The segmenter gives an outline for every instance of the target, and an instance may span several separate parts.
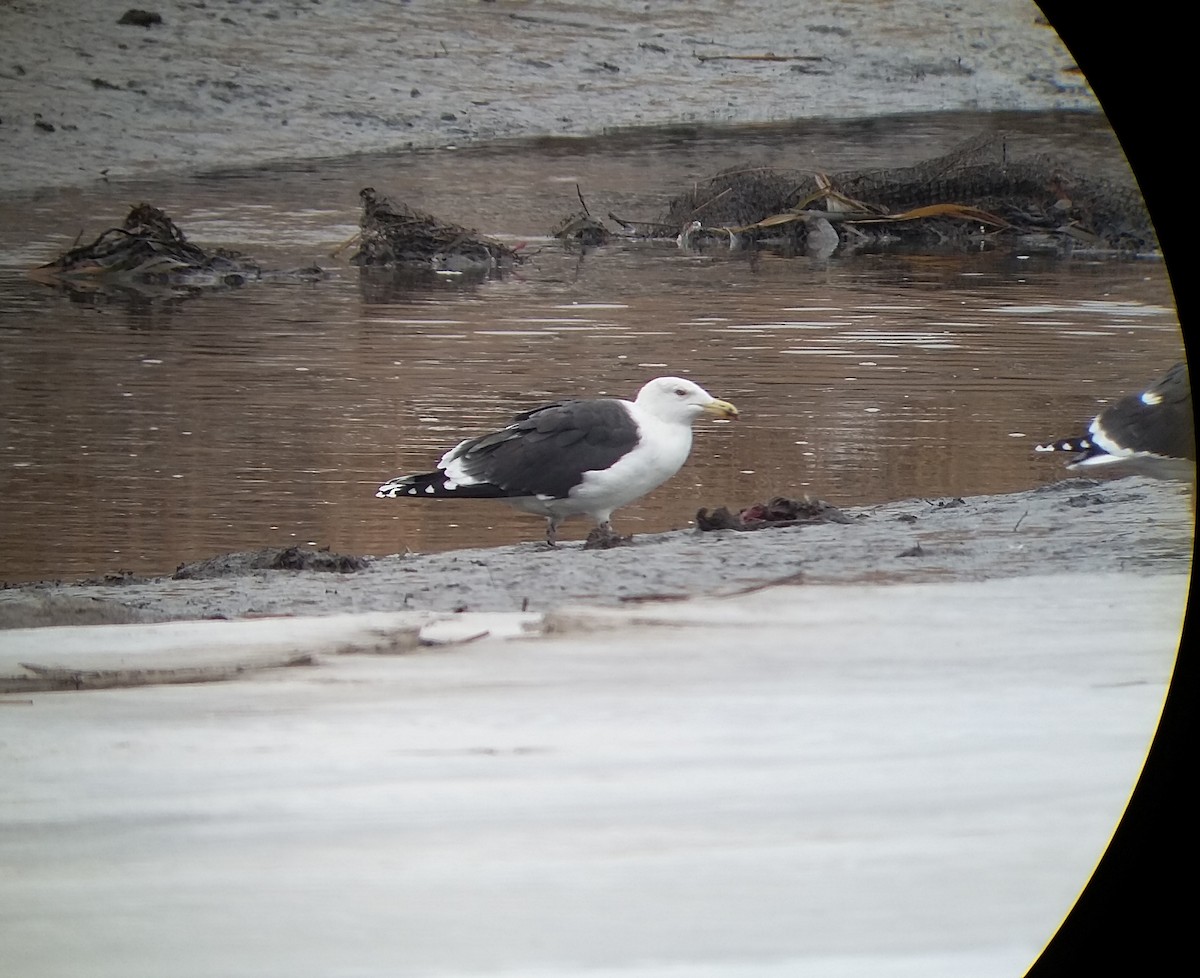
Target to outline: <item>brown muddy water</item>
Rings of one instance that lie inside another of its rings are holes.
[[[827,260],[682,252],[672,244],[620,244],[583,254],[565,250],[546,233],[577,205],[577,184],[594,213],[653,218],[678,189],[735,162],[838,169],[903,165],[943,153],[972,132],[1003,127],[1014,150],[1056,153],[1128,180],[1117,142],[1096,115],[920,116],[877,122],[631,134],[330,161],[0,199],[0,495],[0,578],[7,582],[104,574],[169,572],[181,561],[260,546],[302,544],[361,554],[431,551],[541,539],[542,522],[490,502],[376,500],[374,487],[394,474],[426,468],[461,437],[499,425],[523,407],[562,396],[632,393],[652,375],[684,373],[742,409],[740,423],[698,423],[693,457],[676,479],[614,518],[622,533],[688,527],[699,507],[740,507],[774,495],[814,494],[841,506],[1022,490],[1065,477],[1061,462],[1030,453],[1038,439],[1068,434],[1106,399],[1142,384],[1184,354],[1170,286],[1162,263],[1077,254],[1067,258],[1008,250],[946,255],[863,254]],[[163,207],[195,242],[237,248],[276,268],[315,262],[330,272],[319,282],[259,284],[203,296],[74,294],[30,281],[26,269],[116,224],[139,199]],[[529,261],[503,277],[479,282],[361,274],[334,252],[357,228],[359,189],[366,186],[525,248]],[[580,539],[588,525],[571,521],[561,538]]]

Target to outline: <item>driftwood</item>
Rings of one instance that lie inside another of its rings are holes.
[[[178,621],[148,625],[138,629],[25,628],[6,633],[0,661],[0,693],[92,689],[233,681],[270,669],[317,665],[326,655],[407,655],[429,645],[442,645],[476,638],[480,629],[468,630],[460,618],[445,616],[445,627],[426,637],[422,630],[432,623],[412,615],[379,613],[298,619],[287,615],[259,615],[243,621]]]
[[[757,54],[704,55],[700,54],[695,55],[696,59],[701,62],[732,60],[738,61],[765,62],[810,61],[816,62],[828,60],[825,56],[817,55],[799,55],[781,56],[770,53]]]
[[[33,675],[27,677],[0,676],[0,693],[47,691],[90,690],[160,685],[189,684],[229,681],[263,669],[314,665],[316,660],[311,654],[279,654],[272,659],[261,659],[243,664],[219,664],[170,668],[137,668],[81,669],[47,666],[22,662],[21,667]]]

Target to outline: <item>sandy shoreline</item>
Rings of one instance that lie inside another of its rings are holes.
[[[39,583],[0,590],[0,627],[280,615],[308,615],[379,611],[494,612],[544,612],[573,604],[611,605],[727,594],[781,580],[811,584],[984,580],[1040,573],[1188,573],[1193,536],[1190,492],[1178,484],[1132,478],[1108,483],[1074,479],[1022,493],[951,500],[910,500],[846,512],[853,522],[752,531],[680,531],[635,536],[633,545],[606,551],[585,551],[576,543],[551,551],[536,541],[509,547],[373,557],[364,569],[353,573],[278,570],[239,572],[202,580],[147,579],[108,584]]]

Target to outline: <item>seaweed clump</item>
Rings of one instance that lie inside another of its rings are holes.
[[[431,215],[416,210],[401,202],[396,202],[372,188],[365,188],[360,193],[363,209],[357,241],[358,249],[350,259],[351,264],[359,266],[378,266],[422,269],[451,274],[488,271],[518,263],[521,259],[518,250],[480,235],[476,231],[440,221]]]
[[[851,171],[833,174],[780,171],[765,167],[732,167],[674,197],[656,223],[667,237],[679,235],[681,245],[702,245],[708,238],[723,243],[789,243],[799,250],[812,250],[814,231],[822,237],[821,251],[896,244],[935,247],[975,246],[1006,238],[1028,245],[1144,253],[1158,247],[1147,210],[1135,186],[1076,172],[1042,154],[1014,160],[1002,134],[987,134],[965,142],[949,152],[911,166]]]
[[[234,287],[262,276],[263,269],[246,255],[226,249],[206,250],[192,243],[164,211],[147,203],[133,206],[121,226],[107,229],[90,243],[73,247],[52,261],[32,271],[35,278],[78,286],[92,282],[98,287],[116,284],[182,284],[192,287]]]
[[[827,173],[742,165],[730,166],[674,195],[659,215],[635,220],[609,215],[629,238],[674,239],[681,248],[695,250],[767,247],[789,254],[828,255],[894,247],[922,251],[975,249],[1002,244],[1053,251],[1083,250],[1143,254],[1157,250],[1156,235],[1136,184],[1079,171],[1042,154],[1016,158],[1004,133],[987,133],[962,143],[945,154],[908,166]],[[580,215],[572,215],[562,226],[574,232]],[[594,226],[586,225],[587,232],[599,243]]]

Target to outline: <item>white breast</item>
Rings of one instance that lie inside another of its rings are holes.
[[[620,459],[609,469],[587,473],[581,484],[571,491],[571,497],[582,512],[593,513],[610,512],[637,499],[661,485],[678,472],[688,457],[692,443],[691,425],[674,424],[643,416],[638,419],[641,440],[638,446]]]

